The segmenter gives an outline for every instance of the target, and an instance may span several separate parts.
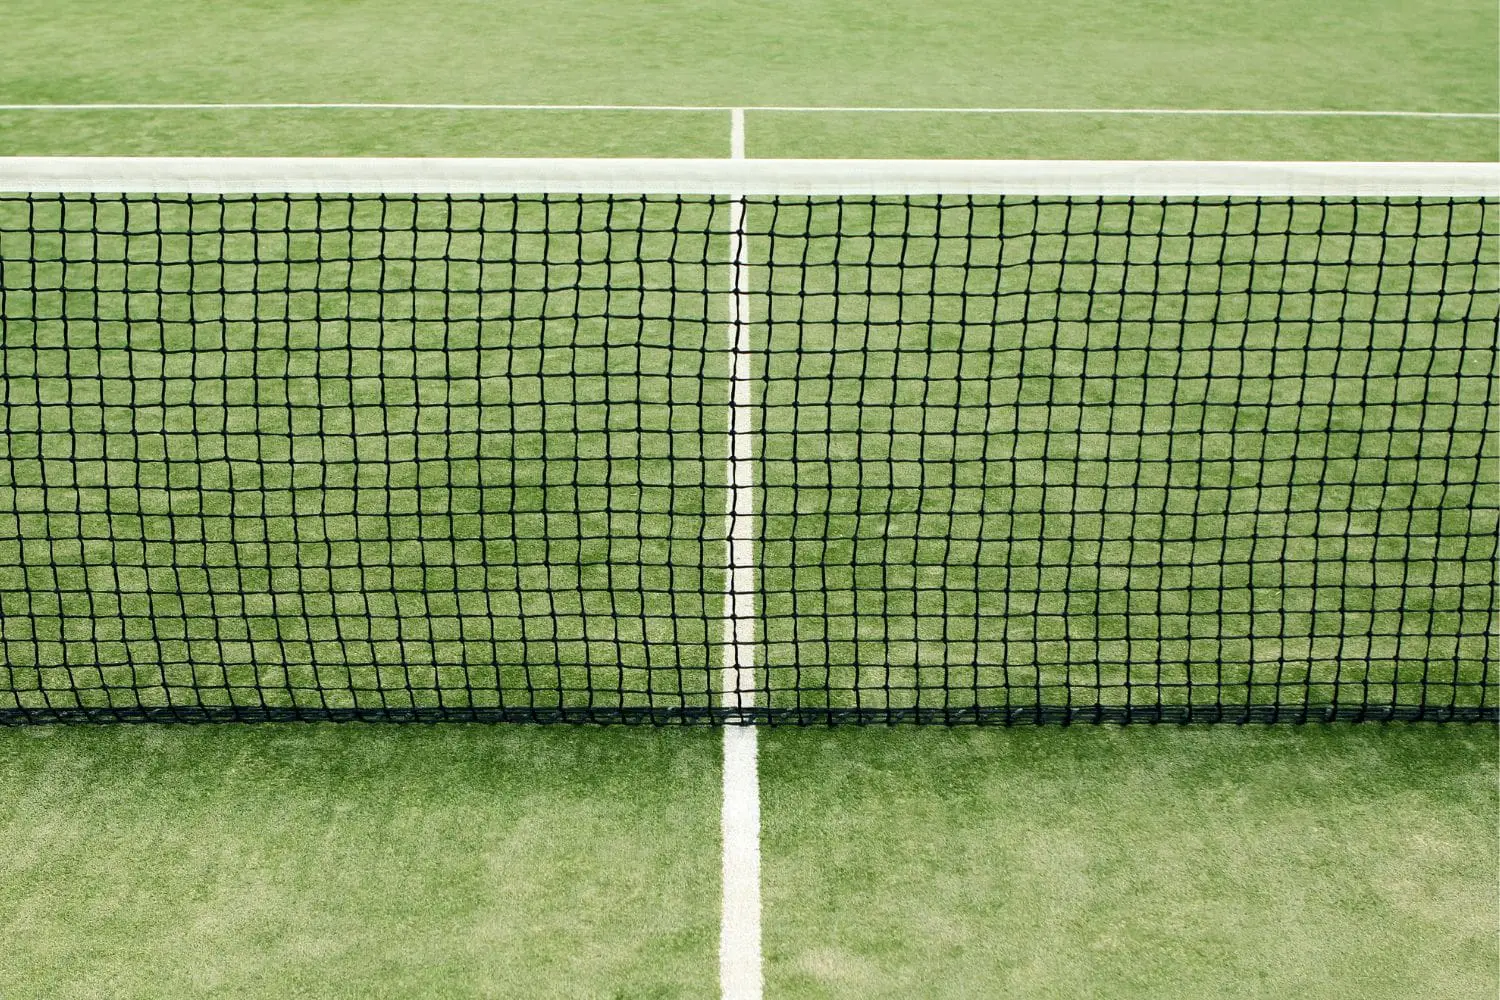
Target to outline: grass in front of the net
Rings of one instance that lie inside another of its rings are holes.
[[[761,740],[766,996],[815,1000],[838,998],[1134,998],[1441,997],[1447,1000],[1492,1000],[1500,983],[1496,946],[1497,801],[1493,726],[1337,726],[1030,729],[855,728],[764,731]]]
[[[954,198],[907,205],[860,200],[754,206],[751,232],[772,234],[759,303],[767,323],[763,462],[765,526],[759,552],[769,702],[812,719],[848,711],[1026,719],[1107,711],[1231,718],[1276,707],[1288,718],[1401,706],[1472,707],[1497,701],[1490,640],[1497,503],[1493,333],[1499,303],[1494,224],[1479,207],[1224,203],[1139,204]]]
[[[718,739],[713,731],[469,726],[265,726],[0,728],[0,982],[7,997],[282,998],[538,997],[697,998],[714,993],[718,923]]]

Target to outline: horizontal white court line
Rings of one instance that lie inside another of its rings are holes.
[[[1332,197],[1500,197],[1500,163],[985,160],[777,160],[546,158],[304,158],[0,157],[0,191],[24,192],[243,194],[248,193],[378,193],[411,194],[479,193],[763,195],[978,195]]]
[[[765,105],[739,108],[747,112],[996,115],[1094,115],[1272,117],[1349,117],[1500,120],[1500,112],[1459,112],[1388,109],[1139,108],[975,107],[814,106]],[[736,106],[716,105],[470,103],[366,102],[264,102],[154,103],[103,102],[58,104],[32,103],[0,104],[0,111],[255,110],[337,110],[524,111],[731,112]]]

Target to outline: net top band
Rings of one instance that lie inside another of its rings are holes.
[[[350,194],[572,194],[752,196],[990,195],[1094,197],[1339,197],[1500,198],[1500,163],[985,160],[876,160],[512,158],[187,158],[165,157],[0,157],[0,193]]]

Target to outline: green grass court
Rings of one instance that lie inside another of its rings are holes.
[[[1484,728],[1343,727],[1294,729],[777,730],[762,734],[767,996],[1273,996],[1308,988],[1343,997],[1485,996],[1493,957],[1493,738]],[[705,996],[714,994],[718,908],[717,733],[693,730],[299,726],[5,730],[5,937],[0,973],[23,996]]]
[[[46,703],[48,666],[96,665],[98,689],[149,675],[196,686],[211,705],[245,704],[259,681],[286,707],[347,683],[339,707],[388,699],[497,707],[500,691],[539,691],[545,705],[708,703],[722,653],[728,399],[726,267],[685,268],[668,257],[728,261],[723,202],[644,202],[633,219],[602,203],[417,201],[380,220],[415,235],[339,231],[390,210],[368,201],[82,202],[54,211],[0,199],[6,284],[58,286],[5,315],[6,362],[4,463],[19,541],[0,540],[0,651],[23,706]],[[749,205],[747,227],[764,409],[759,448],[762,683],[780,708],[917,707],[928,698],[1061,700],[1063,679],[1182,683],[1202,669],[1250,703],[1249,664],[1279,660],[1287,683],[1339,697],[1331,655],[1359,660],[1396,693],[1479,678],[1493,649],[1492,581],[1453,575],[1453,555],[1497,533],[1495,485],[1441,503],[1423,469],[1495,467],[1493,290],[1457,314],[1427,314],[1435,267],[1381,267],[1342,298],[1308,286],[1313,261],[1379,262],[1382,230],[1409,233],[1419,264],[1461,266],[1500,235],[1459,217],[1470,237],[1422,241],[1455,221],[1411,205],[1377,221],[1347,207],[1288,223],[1323,233],[1225,249],[1241,269],[1201,267],[1187,238],[1237,221],[1162,213],[1088,249],[1056,236],[1056,267],[1033,270],[1054,311],[1029,314],[1007,266],[976,285],[973,254],[1004,266],[1002,234],[1085,225],[1062,207],[979,201],[886,218],[878,209]],[[1491,4],[1107,4],[847,4],[309,5],[26,3],[0,38],[0,155],[727,156],[730,107],[1067,108],[1072,114],[750,110],[748,156],[1397,160],[1500,159],[1500,16]],[[1500,981],[1495,728],[1491,726],[764,728],[760,730],[765,997],[1492,997]],[[0,728],[0,995],[24,997],[705,997],[718,990],[721,737],[708,728],[270,725]],[[333,108],[37,109],[32,105],[341,103],[713,106],[676,111]],[[1475,117],[1106,114],[1107,108],[1403,110]],[[1285,491],[1284,552],[1257,543],[1246,482]],[[136,237],[59,235],[168,219],[203,233],[163,249]],[[1035,692],[984,691],[961,667],[977,653],[1002,658]],[[34,258],[109,255],[86,298]],[[1307,369],[1277,369],[1278,321],[1307,319]],[[1366,512],[1390,486],[1410,491],[1411,523],[1375,524]],[[1441,600],[1415,611],[1381,602],[1425,571]],[[1330,607],[1328,569],[1357,575],[1365,605]],[[1319,354],[1347,317],[1370,321],[1367,345]],[[1432,539],[1422,552],[1375,551],[1369,536],[1395,530]],[[119,315],[88,344],[69,341],[69,315]],[[1411,292],[1408,313],[1360,315],[1376,290]],[[1326,649],[1330,614],[1368,635],[1367,647]],[[1431,631],[1465,633],[1432,664],[1413,644]],[[1150,432],[1129,456],[1106,447],[1123,422]],[[251,256],[196,288],[191,263]],[[1370,407],[1399,427],[1380,439],[1356,432]],[[1173,408],[1189,405],[1205,433],[1173,436]],[[1042,515],[1074,510],[1069,540],[1049,536]],[[125,318],[160,322],[161,343],[143,347]],[[505,319],[506,351],[486,342],[481,317]],[[1109,603],[1109,591],[1157,593],[1157,604]],[[1446,367],[1462,346],[1492,374]],[[132,269],[133,254],[183,266]]]

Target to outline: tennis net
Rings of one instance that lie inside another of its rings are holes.
[[[1495,661],[1500,175],[1494,165],[374,160],[15,160],[0,161],[0,722],[332,719],[713,722],[1495,720],[1500,701]]]

